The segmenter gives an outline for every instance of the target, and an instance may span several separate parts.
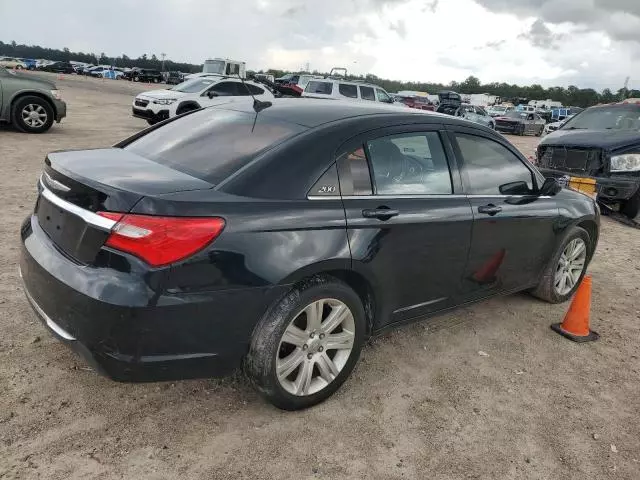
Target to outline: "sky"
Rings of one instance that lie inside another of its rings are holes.
[[[524,85],[533,84],[619,90],[629,75],[631,88],[640,88],[640,0],[223,0],[0,0],[0,40],[97,53],[104,52],[110,56],[166,53],[171,60],[201,63],[207,58],[224,57],[247,62],[247,68],[253,70],[275,68],[296,71],[308,65],[312,70],[327,71],[334,67],[345,67],[353,74],[371,74],[396,80],[450,83],[474,75],[484,83],[498,81]]]

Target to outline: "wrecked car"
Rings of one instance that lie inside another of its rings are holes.
[[[495,129],[498,131],[518,135],[533,134],[537,136],[541,135],[544,129],[546,122],[538,114],[522,111],[511,111],[502,116],[495,117]]]
[[[619,103],[589,108],[569,120],[557,130],[544,138],[537,148],[537,163],[545,176],[559,178],[571,176],[595,178],[598,200],[638,222],[640,215],[640,103]]]

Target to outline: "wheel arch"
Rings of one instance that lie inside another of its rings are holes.
[[[192,107],[195,109],[199,109],[202,107],[194,100],[186,100],[182,102],[177,105],[176,110],[176,114],[178,115],[185,112],[183,112],[179,113],[181,109],[183,109],[186,107]]]
[[[591,259],[595,251],[598,239],[598,226],[594,219],[584,219],[580,221],[574,225],[585,230],[588,234],[591,241],[591,250],[589,254],[589,259]]]
[[[349,268],[349,262],[341,259],[335,259],[322,262],[304,268],[294,273],[285,279],[282,284],[296,285],[305,281],[312,277],[321,276],[333,277],[347,284],[358,296],[362,302],[365,311],[367,328],[367,337],[375,330],[375,322],[378,305],[376,300],[377,298],[375,286],[361,273]]]

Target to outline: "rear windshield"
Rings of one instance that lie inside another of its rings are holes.
[[[309,81],[305,89],[306,93],[322,94],[326,94],[330,95],[332,93],[333,83],[331,82],[313,81]]]
[[[124,149],[156,162],[213,184],[217,184],[247,164],[260,153],[275,145],[304,131],[305,127],[256,114],[216,108],[207,108],[185,116],[156,129],[126,145]]]

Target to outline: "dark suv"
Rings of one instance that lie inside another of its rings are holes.
[[[600,202],[615,208],[636,222],[640,220],[640,103],[623,102],[589,108],[568,121],[559,129],[545,137],[540,144],[537,151],[537,158],[540,169],[545,176],[559,178],[572,176],[592,178],[596,180],[598,198]]]
[[[131,81],[138,82],[160,83],[163,79],[161,74],[158,70],[146,69],[135,67],[125,74],[126,78]]]

